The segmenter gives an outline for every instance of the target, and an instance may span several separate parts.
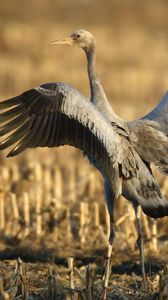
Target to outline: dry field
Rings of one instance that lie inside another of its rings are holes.
[[[56,149],[42,149],[28,150],[17,158],[6,158],[7,151],[0,154],[0,299],[101,299],[103,265],[109,230],[109,219],[104,199],[102,178],[90,165],[78,150],[67,146]],[[48,0],[11,1],[0,1],[0,100],[14,96],[29,88],[49,81],[63,81],[71,84],[89,96],[89,91],[85,57],[80,49],[65,47],[49,47],[48,43],[52,40],[63,37],[76,29],[83,28],[90,30],[97,39],[97,69],[109,99],[115,111],[124,119],[129,120],[145,115],[161,98],[168,88],[168,27],[167,18],[168,4],[166,0],[141,1],[125,0],[78,0],[60,1]],[[168,274],[166,268],[168,261],[168,253],[167,218],[155,222],[142,214],[142,218],[146,259],[147,281],[147,290],[144,290],[140,274],[139,256],[136,244],[137,233],[133,211],[129,203],[121,197],[115,209],[116,229],[116,238],[114,247],[112,272],[108,299],[168,299]],[[163,192],[168,198],[168,179],[156,173]]]

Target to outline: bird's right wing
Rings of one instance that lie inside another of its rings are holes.
[[[148,163],[154,163],[159,169],[161,171],[168,174],[168,91],[160,102],[152,111],[142,118],[128,123],[129,128],[131,133],[133,133],[136,137],[138,139],[132,142],[134,148],[138,153],[140,155],[141,159]],[[131,141],[131,135],[130,138]]]
[[[127,123],[129,124],[130,133],[129,138],[136,152],[138,153],[142,160],[148,164],[152,163],[156,165],[159,169],[160,171],[165,173],[168,174],[168,137],[161,131],[160,130],[160,126],[157,122],[145,119],[143,120],[138,120]],[[132,139],[133,136],[133,141]]]
[[[76,147],[87,152],[98,162],[104,172],[113,184],[112,188],[116,198],[119,193],[119,166],[124,161],[125,155],[125,150],[120,147],[120,137],[111,127],[106,120],[98,111],[93,104],[87,101],[85,97],[81,95],[78,91],[69,86],[62,83],[49,83],[27,91],[17,97],[1,102],[0,103],[0,110],[3,110],[0,115],[0,123],[4,123],[0,128],[0,136],[6,136],[0,143],[0,151],[17,143],[7,156],[14,156],[22,152],[27,148],[44,147],[55,147],[68,144]],[[130,165],[127,161],[128,170],[128,177],[136,166],[136,163]]]
[[[156,122],[160,125],[160,129],[164,134],[168,136],[168,92],[166,92],[166,93],[163,98],[162,98],[160,102],[153,110],[143,117],[143,119],[147,120],[151,120]]]

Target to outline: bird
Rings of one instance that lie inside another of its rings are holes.
[[[157,182],[153,175],[150,165],[153,163],[162,171],[168,174],[168,142],[166,120],[168,97],[164,98],[158,106],[150,113],[141,119],[130,122],[126,122],[116,115],[109,103],[96,71],[96,41],[92,34],[85,30],[81,29],[74,32],[69,36],[62,39],[51,42],[50,45],[66,44],[70,46],[75,46],[83,49],[86,55],[91,94],[89,99],[81,94],[79,91],[68,84],[60,82],[53,82],[44,84],[26,91],[15,97],[0,102],[0,123],[3,123],[0,128],[0,136],[4,138],[0,143],[0,150],[4,150],[10,146],[15,145],[8,154],[8,157],[17,155],[28,148],[45,147],[51,148],[67,144],[78,148],[86,153],[89,159],[101,173],[104,177],[105,195],[110,217],[110,225],[109,250],[106,268],[106,274],[109,270],[112,247],[115,233],[113,212],[115,203],[121,194],[132,203],[134,208],[137,222],[138,234],[138,245],[140,250],[141,266],[142,275],[145,276],[143,245],[141,226],[139,215],[139,206],[149,216],[155,218],[163,217],[168,215],[168,202],[161,193]],[[104,288],[104,298],[105,300],[108,282],[105,279]]]
[[[168,172],[168,141],[167,137],[168,133],[168,129],[166,121],[165,106],[168,101],[168,97],[157,106],[154,111],[141,119],[130,122],[126,122],[119,117],[113,110],[107,98],[103,87],[96,71],[96,41],[94,36],[86,30],[81,29],[74,32],[69,36],[51,43],[53,45],[65,44],[83,49],[86,54],[88,75],[90,86],[90,100],[111,125],[112,128],[122,137],[121,140],[120,148],[125,148],[125,140],[129,141],[138,155],[136,158],[138,162],[138,176],[129,177],[127,173],[129,168],[125,163],[120,171],[123,175],[122,186],[122,195],[133,204],[137,223],[138,236],[137,243],[140,250],[141,262],[141,271],[145,282],[145,274],[144,255],[139,205],[141,206],[144,212],[148,215],[154,218],[164,217],[168,215],[168,203],[161,193],[158,185],[152,173],[150,165],[154,163],[161,171]],[[111,188],[107,177],[103,174],[104,179],[105,193],[108,207],[110,212],[111,222],[111,229],[110,240],[111,245],[114,237],[114,228],[113,207],[114,205]],[[99,162],[94,160],[89,153],[87,155],[90,161],[101,171],[101,167],[99,166]],[[129,154],[126,154],[127,159],[129,159]]]

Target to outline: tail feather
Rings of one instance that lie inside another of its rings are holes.
[[[123,196],[136,205],[140,205],[141,206],[144,213],[149,216],[153,218],[161,218],[165,216],[168,216],[168,202],[162,194],[160,190],[159,186],[151,171],[150,167],[149,169],[139,158],[139,163],[140,167],[137,173],[137,178],[133,177],[127,180],[123,181]]]
[[[143,212],[147,215],[153,218],[158,219],[156,218],[161,218],[167,216],[168,216],[168,206],[166,203],[163,205],[157,205],[156,207],[152,207],[152,210],[151,207],[148,207],[142,206]],[[168,202],[168,201],[164,200],[167,202]]]

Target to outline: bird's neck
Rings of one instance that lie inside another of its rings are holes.
[[[118,117],[114,112],[111,107],[109,103],[105,93],[98,76],[96,72],[96,49],[94,46],[92,49],[88,51],[86,49],[85,51],[87,59],[88,69],[88,73],[90,85],[91,95],[91,99],[90,97],[91,102],[95,104],[95,105],[98,109],[109,121],[113,121],[116,122],[118,118]]]
[[[96,92],[95,86],[95,82],[99,81],[99,79],[96,72],[96,68],[95,64],[96,60],[96,55],[95,48],[92,49],[88,51],[86,50],[87,63],[88,71],[89,80],[91,93],[90,99],[91,97],[91,102],[95,102]]]
[[[85,51],[86,53],[87,61],[88,73],[90,85],[91,95],[91,102],[92,102],[98,106],[103,93],[104,93],[102,86],[101,86],[99,78],[96,72],[96,50],[94,46],[93,48]],[[104,94],[103,96],[105,96]]]

